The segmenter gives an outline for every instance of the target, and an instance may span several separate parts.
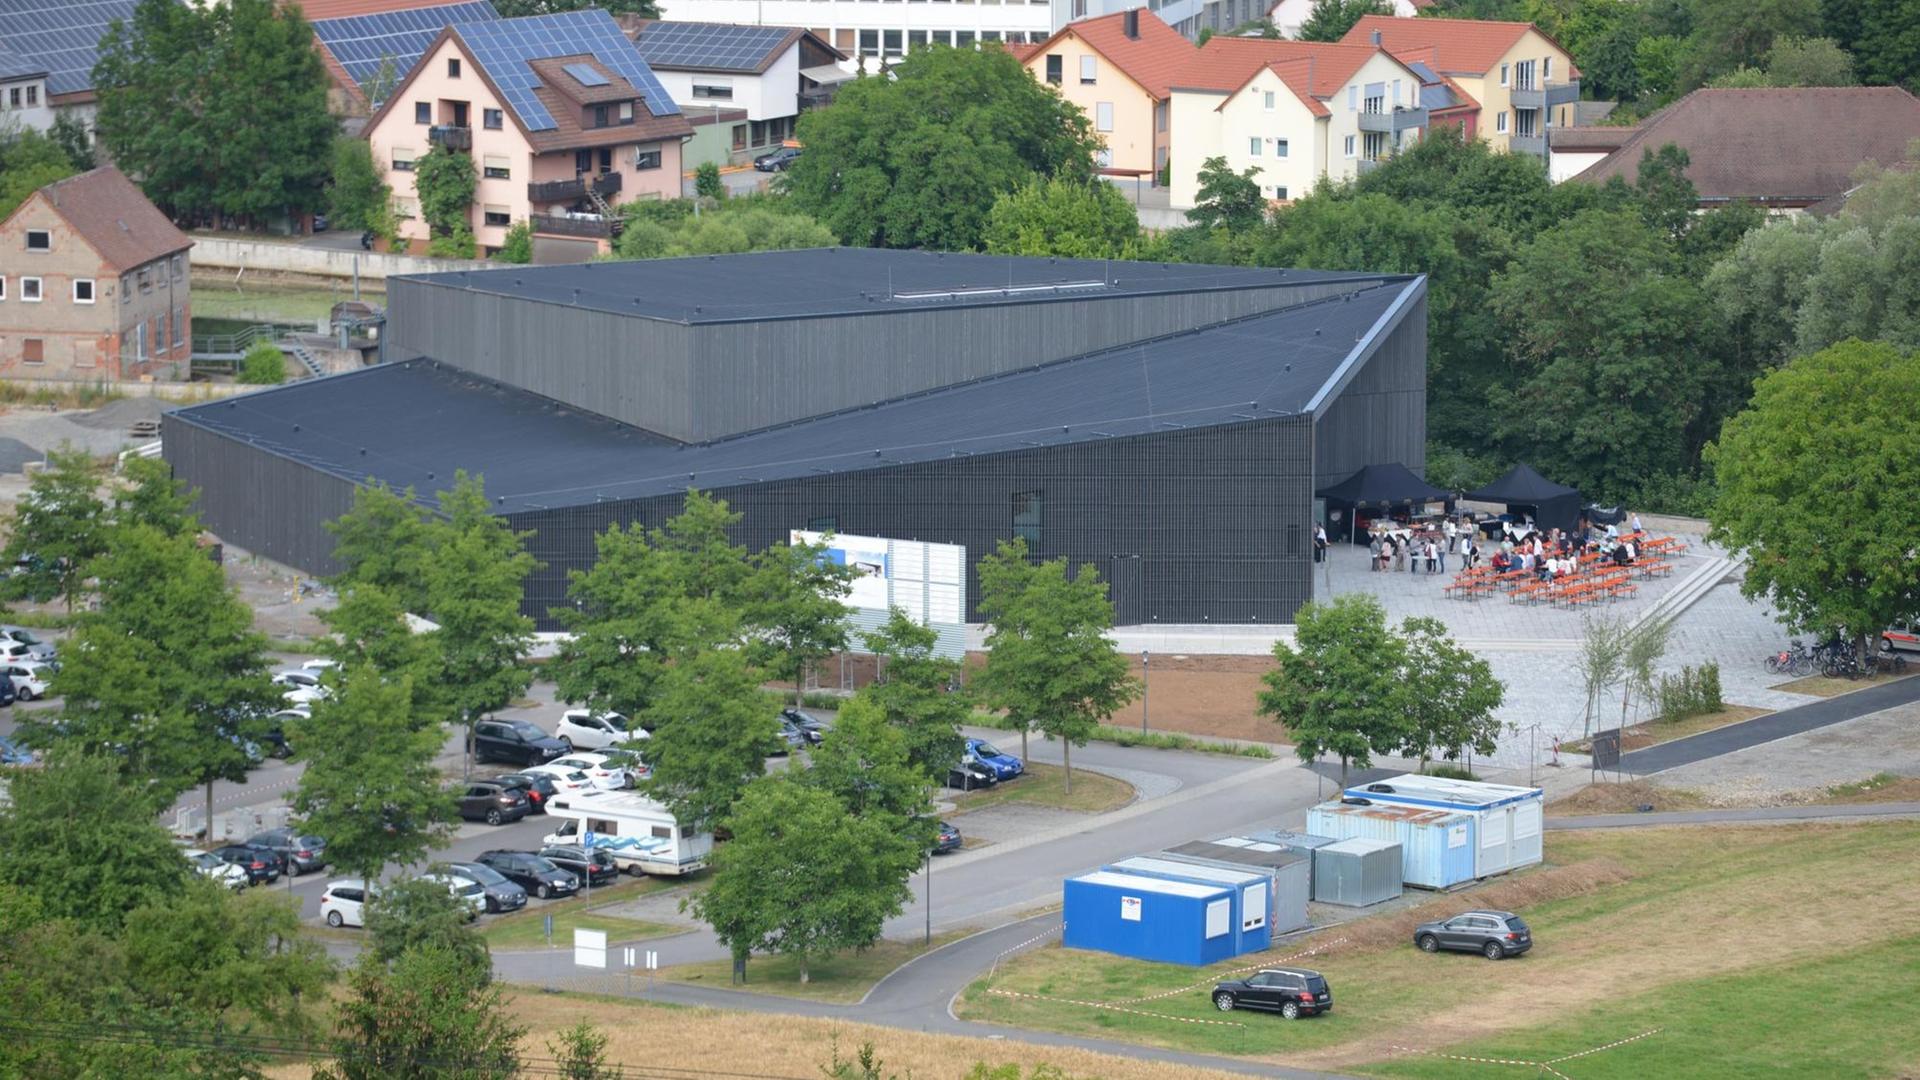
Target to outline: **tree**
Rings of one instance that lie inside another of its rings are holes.
[[[556,1069],[562,1080],[624,1080],[624,1069],[606,1062],[606,1047],[609,1039],[583,1020],[559,1033],[559,1042],[549,1041],[547,1047],[554,1060]]]
[[[477,176],[472,157],[463,151],[452,150],[443,145],[436,145],[416,161],[415,182],[422,218],[429,226],[435,237],[454,236],[463,228],[467,229],[471,244],[471,207],[477,187]]]
[[[508,229],[500,249],[493,257],[498,261],[515,264],[529,264],[532,260],[532,236],[530,224],[527,220],[523,219],[513,223]]]
[[[1669,143],[1656,149],[1650,148],[1643,152],[1637,171],[1637,188],[1641,196],[1643,216],[1649,226],[1676,241],[1686,234],[1698,205],[1698,191],[1686,174],[1691,159],[1685,148]]]
[[[5,579],[7,596],[43,602],[62,596],[69,611],[84,580],[87,565],[106,548],[106,506],[99,495],[96,463],[87,452],[64,443],[47,454],[45,467],[31,475],[26,494],[19,499],[4,550],[0,556],[20,570]]]
[[[516,533],[503,517],[491,513],[481,478],[457,470],[454,489],[437,493],[443,519],[427,524],[426,541],[431,552],[424,573],[427,609],[437,628],[432,634],[440,663],[438,691],[448,704],[447,720],[466,725],[470,750],[475,720],[507,705],[530,686],[532,674],[522,661],[532,642],[533,622],[520,611],[524,579],[541,565],[523,549],[527,533]]]
[[[1885,497],[1911,477],[1920,459],[1920,357],[1885,344],[1847,341],[1800,359],[1761,378],[1749,408],[1728,421],[1710,455],[1720,493],[1709,513],[1711,539],[1742,558],[1747,566],[1741,589],[1746,597],[1763,597],[1798,630],[1824,634],[1837,629],[1871,648],[1871,638],[1889,624],[1920,610],[1920,586],[1912,572],[1911,538],[1920,534],[1920,508],[1910,499]]]
[[[1422,772],[1437,749],[1447,760],[1458,760],[1462,747],[1484,756],[1494,753],[1501,724],[1492,714],[1504,701],[1504,688],[1485,660],[1454,643],[1446,624],[1430,617],[1410,617],[1402,622],[1402,663],[1399,685],[1403,697],[1397,707],[1406,730],[1403,752],[1418,755]]]
[[[620,258],[656,258],[832,246],[837,242],[831,230],[796,208],[789,199],[777,196],[734,196],[694,216],[689,199],[665,203],[630,202],[620,207],[626,223],[615,250]]]
[[[708,923],[740,961],[755,950],[794,956],[802,983],[809,981],[811,959],[841,949],[864,949],[877,941],[887,919],[899,913],[910,894],[905,881],[921,858],[918,850],[908,853],[886,818],[862,818],[851,813],[833,794],[787,776],[762,778],[748,787],[726,821],[735,838],[715,850],[712,886],[688,903],[695,915]]]
[[[801,114],[797,136],[809,149],[785,174],[786,187],[797,204],[849,245],[969,250],[979,247],[994,199],[1037,176],[1084,180],[1091,176],[1097,142],[1086,114],[1028,73],[1006,50],[934,48],[912,52],[885,77],[859,79],[843,85],[830,106]]]
[[[409,678],[414,689],[410,725],[419,729],[436,729],[452,712],[439,676],[444,667],[437,634],[417,632],[407,619],[407,614],[391,592],[375,584],[352,584],[342,587],[337,604],[316,614],[331,632],[323,651],[346,672],[365,665],[390,682]]]
[[[236,379],[239,383],[253,385],[277,385],[286,382],[286,358],[278,346],[269,341],[260,340],[253,343],[242,357]]]
[[[398,493],[379,480],[371,480],[355,488],[351,510],[324,526],[335,537],[334,560],[344,568],[330,582],[343,592],[349,585],[370,584],[388,591],[405,611],[420,614],[428,609],[426,574],[430,543],[426,516],[418,505],[412,487]]]
[[[383,884],[366,909],[365,927],[371,958],[390,967],[409,951],[431,952],[455,957],[464,971],[464,981],[483,986],[491,980],[491,958],[486,942],[468,926],[474,917],[464,900],[452,896],[446,883],[418,878],[404,878]]]
[[[1874,85],[1910,85],[1920,72],[1920,12],[1904,0],[1858,0],[1860,33],[1857,38],[1847,43],[1857,59],[1862,81]]]
[[[710,161],[704,161],[696,168],[695,185],[696,197],[718,201],[727,198],[727,191],[717,163]]]
[[[842,708],[820,746],[811,753],[810,767],[801,775],[803,782],[830,792],[856,817],[891,820],[893,834],[904,847],[901,856],[909,863],[916,861],[931,847],[934,840],[928,778],[912,763],[905,734],[889,723],[883,710],[868,698],[857,695]]]
[[[1241,231],[1258,227],[1265,220],[1266,206],[1257,181],[1258,168],[1250,167],[1242,173],[1235,173],[1227,164],[1224,156],[1205,159],[1199,175],[1199,187],[1195,206],[1187,212],[1187,220],[1202,228]]]
[[[752,637],[756,661],[774,678],[793,681],[795,708],[801,704],[807,675],[816,663],[847,647],[849,606],[844,602],[859,571],[843,561],[830,560],[825,543],[797,542],[769,547],[754,557],[754,575],[745,587],[750,597],[745,617],[755,632]]]
[[[437,726],[421,726],[414,717],[412,679],[384,681],[374,668],[351,669],[329,697],[314,703],[313,719],[302,724],[294,745],[296,758],[307,763],[290,801],[304,828],[328,837],[328,858],[344,870],[372,880],[390,862],[408,866],[421,860],[429,849],[443,845],[450,836],[454,812],[452,798],[443,791],[434,760],[444,739]]]
[[[1687,88],[1703,85],[1717,75],[1745,66],[1760,66],[1778,38],[1811,34],[1819,28],[1819,0],[1692,0],[1691,9],[1693,28],[1686,41],[1684,76]]]
[[[1115,186],[1102,180],[1077,181],[1058,178],[1036,179],[998,197],[990,210],[983,237],[987,252],[997,254],[1097,259],[1128,258],[1139,237],[1139,226],[1135,208]]]
[[[1636,694],[1642,702],[1652,700],[1656,687],[1655,666],[1664,654],[1670,637],[1672,622],[1671,616],[1652,619],[1636,624],[1627,631],[1622,641],[1621,674],[1626,687],[1621,696],[1622,713],[1619,728],[1625,729],[1629,705]]]
[[[1377,599],[1365,594],[1345,594],[1328,603],[1309,602],[1296,613],[1296,642],[1276,641],[1273,651],[1276,667],[1261,677],[1266,688],[1258,692],[1258,712],[1284,724],[1300,759],[1309,764],[1330,751],[1341,759],[1341,782],[1344,787],[1349,764],[1370,768],[1373,754],[1392,753],[1408,741],[1405,720],[1396,709],[1403,693],[1399,685],[1405,644],[1387,629],[1384,610]]]
[[[1583,716],[1583,738],[1592,735],[1595,716],[1601,697],[1619,682],[1622,674],[1628,626],[1620,620],[1609,616],[1588,616],[1583,619],[1583,633],[1580,650],[1579,668],[1585,697],[1585,708]]]
[[[1298,35],[1298,40],[1314,42],[1339,42],[1363,16],[1371,14],[1393,15],[1392,6],[1382,0],[1315,0],[1307,18],[1301,25]]]
[[[433,257],[447,259],[472,259],[477,257],[478,250],[471,226],[465,222],[458,222],[445,231],[437,231],[431,237],[428,244],[428,254]]]
[[[513,1080],[524,1068],[519,1047],[526,1030],[508,1014],[501,989],[490,981],[476,983],[464,958],[450,951],[410,948],[389,964],[368,952],[351,972],[346,994],[336,1007],[337,1027],[332,1060],[314,1071],[315,1080],[439,1080],[450,1076],[467,1080]]]
[[[688,828],[709,827],[723,820],[750,782],[764,773],[765,758],[777,742],[775,716],[759,689],[760,679],[739,649],[708,649],[679,657],[660,674],[644,717],[652,726],[652,736],[646,744],[646,756],[653,773],[642,785],[647,794],[665,804]]]
[[[331,228],[343,230],[374,230],[391,197],[390,189],[383,181],[378,165],[373,159],[368,140],[343,135],[334,141],[330,185],[328,192],[328,208]]]
[[[883,627],[864,636],[865,647],[879,658],[879,677],[858,695],[871,702],[903,736],[910,761],[926,780],[941,781],[964,753],[964,739],[958,727],[970,718],[969,696],[954,690],[962,669],[959,661],[936,655],[937,632],[915,622],[899,608],[893,608]]]
[[[175,477],[171,465],[162,458],[145,458],[136,456],[127,458],[121,465],[122,485],[114,494],[110,520],[114,527],[147,526],[170,536],[198,535],[200,525],[192,508],[199,493]]]
[[[73,175],[76,169],[65,149],[58,143],[31,129],[9,137],[0,134],[0,168],[0,218],[7,216],[31,195],[42,187]]]
[[[1776,41],[1767,58],[1767,71],[1770,85],[1786,87],[1840,87],[1857,85],[1853,57],[1830,38],[1816,37],[1782,37]]]
[[[196,879],[171,897],[136,908],[127,915],[123,936],[126,980],[143,996],[203,1020],[193,1028],[246,1030],[250,1025],[269,1025],[284,1036],[302,1033],[311,1026],[305,1002],[326,988],[335,971],[323,945],[302,932],[298,907],[279,898],[236,893]]]
[[[56,116],[47,136],[65,155],[71,168],[76,172],[84,172],[96,168],[97,162],[90,131],[86,123],[71,113],[63,112]]]
[[[1071,747],[1083,744],[1112,713],[1138,696],[1140,686],[1107,633],[1114,616],[1105,584],[1089,564],[1069,580],[1065,558],[1030,565],[1025,542],[1017,539],[1003,544],[980,563],[981,613],[991,627],[986,640],[988,661],[979,681],[988,702],[1063,744],[1064,789],[1071,793]]]

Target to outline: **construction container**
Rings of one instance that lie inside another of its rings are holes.
[[[1469,836],[1473,857],[1473,877],[1481,878],[1542,862],[1543,789],[1406,774],[1345,790],[1345,796],[1368,799],[1371,803],[1430,808],[1467,815],[1472,823]]]
[[[1272,877],[1272,903],[1269,915],[1272,932],[1278,936],[1308,926],[1307,905],[1311,896],[1311,855],[1307,852],[1290,849],[1279,844],[1237,836],[1188,842],[1162,853],[1165,858],[1211,865],[1264,870]]]
[[[1130,874],[1099,871],[1064,881],[1063,943],[1066,947],[1101,951],[1149,961],[1201,966],[1234,956],[1233,914],[1234,891],[1228,887]]]
[[[1441,810],[1399,805],[1360,805],[1340,802],[1322,804],[1309,810],[1310,827],[1344,839],[1362,838],[1399,843],[1403,852],[1402,882],[1413,887],[1442,890],[1475,878],[1473,835],[1474,822],[1466,815]]]
[[[1234,955],[1265,950],[1271,946],[1271,928],[1270,915],[1272,882],[1268,873],[1241,867],[1227,868],[1206,866],[1151,856],[1129,858],[1103,868],[1109,871],[1226,887],[1233,890],[1232,926]]]
[[[1401,896],[1401,852],[1398,843],[1369,839],[1357,838],[1340,841],[1317,849],[1314,899],[1321,902],[1354,907],[1365,907]]]

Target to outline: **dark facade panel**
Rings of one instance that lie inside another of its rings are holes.
[[[1365,465],[1399,462],[1417,473],[1424,473],[1426,445],[1426,364],[1427,356],[1426,297],[1423,291],[1416,303],[1408,305],[1353,380],[1325,409],[1317,425],[1315,453],[1316,484],[1322,486],[1342,480]]]
[[[327,576],[339,570],[332,556],[334,541],[323,525],[350,510],[356,485],[299,462],[169,416],[162,420],[163,455],[178,479],[200,492],[195,507],[207,529],[227,543],[316,576]]]

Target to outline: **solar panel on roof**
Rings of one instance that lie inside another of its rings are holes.
[[[634,86],[653,116],[676,115],[680,111],[644,59],[604,10],[591,9],[573,12],[461,25],[457,31],[477,62],[492,79],[507,104],[530,131],[554,130],[558,125],[534,92],[541,84],[529,61],[587,55]]]
[[[48,73],[47,92],[53,96],[92,89],[92,69],[98,58],[100,41],[114,20],[131,21],[137,0],[0,0],[0,40],[23,66]]]
[[[722,24],[659,22],[648,26],[634,43],[649,63],[663,67],[677,67],[714,70],[754,71],[786,40],[790,31],[783,27],[735,26]]]
[[[602,74],[587,64],[581,63],[563,65],[563,70],[582,85],[591,87],[610,85],[610,81]]]
[[[318,40],[329,50],[358,86],[366,87],[381,76],[381,69],[391,63],[392,86],[404,78],[442,30],[450,25],[499,20],[498,14],[487,0],[467,0],[447,5],[316,21],[311,25]]]

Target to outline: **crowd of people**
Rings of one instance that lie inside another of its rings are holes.
[[[1633,565],[1640,555],[1637,540],[1643,533],[1638,514],[1633,514],[1624,533],[1616,523],[1597,530],[1584,521],[1576,531],[1553,528],[1542,532],[1527,522],[1519,528],[1503,530],[1507,536],[1488,554],[1471,514],[1399,526],[1386,519],[1369,528],[1370,571],[1446,574],[1450,555],[1459,569],[1472,569],[1484,558],[1493,572],[1502,574],[1518,570],[1545,580],[1573,575],[1579,571],[1584,554],[1621,566]]]

